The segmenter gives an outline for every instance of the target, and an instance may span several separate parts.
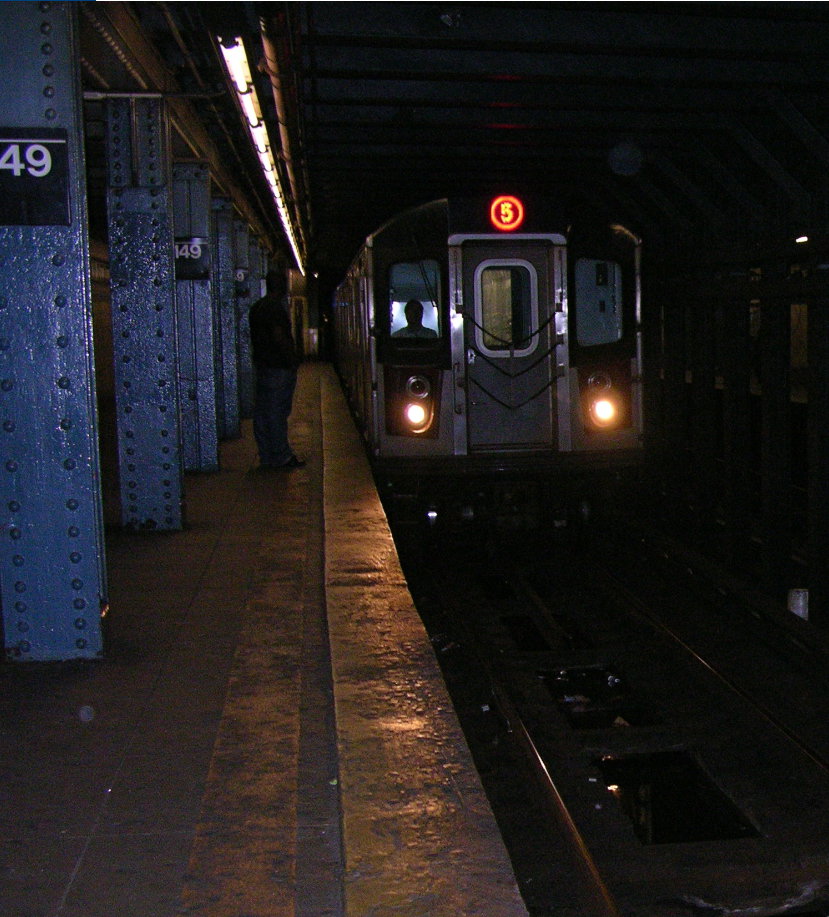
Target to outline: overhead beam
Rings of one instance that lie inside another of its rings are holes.
[[[822,164],[829,164],[829,138],[819,131],[815,126],[790,100],[786,95],[778,90],[771,90],[769,94],[769,100],[776,113],[795,135],[804,147]]]
[[[723,224],[727,220],[724,211],[713,203],[710,191],[705,191],[694,181],[690,178],[688,172],[681,169],[667,156],[657,151],[649,154],[648,161],[668,178],[693,205],[709,220],[719,225]]]
[[[597,86],[604,89],[610,82],[615,89],[651,91],[656,83],[669,89],[717,92],[756,91],[761,84],[770,89],[781,85],[784,89],[821,93],[829,89],[829,78],[809,79],[796,74],[781,77],[770,74],[761,79],[755,74],[691,77],[683,73],[638,74],[634,75],[598,73],[592,70],[578,73],[555,72],[555,86],[567,88]],[[316,66],[302,73],[303,78],[336,83],[344,81],[372,83],[453,84],[477,83],[493,87],[504,80],[504,75],[476,60],[476,69],[464,70],[460,68],[438,70],[427,62],[419,62],[422,69],[391,67],[381,69],[367,65],[360,67],[351,62],[348,67]],[[547,69],[534,72],[510,73],[508,80],[509,84],[548,85],[552,79],[548,61]]]
[[[208,162],[211,175],[224,194],[231,199],[238,212],[261,238],[266,239],[272,251],[281,247],[281,232],[250,204],[250,196],[237,181],[209,134],[193,102],[181,96],[182,90],[154,45],[132,13],[127,2],[82,3],[83,13],[113,51],[140,83],[142,90],[157,92],[166,96],[172,122],[196,155]]]
[[[811,196],[801,183],[795,179],[766,146],[759,141],[749,130],[733,121],[712,116],[712,120],[716,122],[721,130],[729,135],[750,159],[766,173],[789,199],[799,208],[808,212],[811,202]]]
[[[756,197],[748,191],[742,181],[732,170],[728,168],[718,156],[714,154],[709,146],[697,145],[691,152],[695,159],[699,161],[700,165],[719,188],[735,202],[746,217],[756,222],[764,222],[768,214],[767,210]]]

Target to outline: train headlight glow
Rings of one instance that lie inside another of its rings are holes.
[[[412,429],[416,431],[424,426],[428,416],[426,408],[422,403],[414,402],[410,402],[405,406],[404,413],[407,420]]]
[[[609,427],[615,424],[618,418],[619,410],[614,400],[608,397],[598,397],[591,401],[589,410],[591,419],[597,426],[605,428]]]

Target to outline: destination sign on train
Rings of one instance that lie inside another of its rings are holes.
[[[524,222],[524,205],[517,197],[506,195],[496,197],[492,202],[490,209],[490,218],[493,226],[500,231],[512,231],[516,229]]]

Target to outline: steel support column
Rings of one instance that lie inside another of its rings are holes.
[[[259,239],[250,235],[249,242],[250,288],[251,304],[265,294],[265,277],[269,267],[269,261],[267,251],[263,248]]]
[[[715,361],[714,312],[715,290],[711,283],[700,280],[696,288],[695,302],[688,314],[691,324],[689,338],[690,350],[691,386],[690,390],[691,424],[692,489],[698,534],[706,541],[717,533],[717,509],[719,501],[719,474],[717,466],[717,433],[719,424],[715,378]]]
[[[765,268],[760,286],[761,308],[761,322],[759,335],[762,427],[761,468],[761,552],[763,585],[771,594],[780,594],[789,581],[792,545],[791,458],[791,405],[790,372],[791,296],[785,264]]]
[[[185,471],[206,471],[218,469],[218,439],[214,348],[214,326],[211,287],[210,216],[210,182],[207,163],[175,163],[173,167],[177,333],[183,452]]]
[[[265,279],[269,266],[268,254],[258,238],[249,233],[248,243],[249,284],[244,317],[244,353],[243,358],[249,375],[250,385],[250,416],[252,416],[255,396],[255,370],[253,366],[249,327],[248,314],[250,306],[265,294]]]
[[[236,259],[233,208],[229,200],[217,197],[212,203],[212,236],[215,246],[215,260],[212,286],[214,302],[214,314],[217,338],[216,356],[217,410],[218,431],[220,438],[234,438],[240,435],[238,333],[236,315],[237,289],[244,289],[247,282],[247,271],[237,268]]]
[[[259,281],[260,275],[252,247],[252,243],[247,225],[237,220],[234,224],[237,271],[245,271],[248,280],[236,300],[238,337],[239,379],[239,392],[241,416],[245,418],[252,418],[253,411],[255,382],[252,364],[248,313],[251,305],[259,296]]]
[[[161,99],[110,99],[107,103],[108,203],[112,314],[122,522],[125,527],[140,530],[176,530],[182,527],[182,466],[176,362],[176,342],[171,201],[172,183],[166,107]]]
[[[751,360],[750,315],[751,285],[747,280],[733,282],[724,288],[723,333],[723,408],[724,504],[726,531],[728,542],[726,553],[730,567],[738,573],[749,570],[752,557],[751,503],[754,470],[751,455]]]
[[[0,451],[0,506],[4,517],[0,537],[0,579],[6,656],[14,660],[61,660],[102,656],[101,613],[107,598],[92,336],[91,290],[79,58],[74,3],[6,3],[0,39],[0,70],[4,79],[0,101]]]
[[[643,477],[643,481],[653,481],[659,479],[666,457],[663,410],[662,369],[664,362],[664,356],[662,352],[662,318],[660,304],[659,286],[654,285],[653,289],[649,291],[652,297],[652,307],[643,310],[642,321],[643,343],[643,408],[644,430],[644,458],[646,472]],[[323,322],[319,321],[318,355],[322,354],[325,344],[323,340],[324,330]]]
[[[666,462],[662,470],[663,474],[667,475],[666,486],[670,499],[675,500],[685,498],[689,471],[687,428],[688,408],[686,374],[686,303],[680,283],[666,283],[660,291],[662,297],[664,349],[663,361],[663,432]]]
[[[808,305],[808,356],[809,376],[808,399],[809,404],[808,425],[809,473],[808,486],[808,533],[807,556],[809,567],[809,621],[824,628],[829,624],[829,525],[829,277],[825,257],[814,266]]]

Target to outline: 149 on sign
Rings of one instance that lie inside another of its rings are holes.
[[[175,275],[177,280],[199,280],[208,279],[210,275],[210,246],[209,239],[202,237],[179,237],[174,240],[175,248]]]
[[[187,259],[200,259],[202,256],[202,246],[201,242],[189,241],[187,242],[176,242],[175,247],[175,257]]]

